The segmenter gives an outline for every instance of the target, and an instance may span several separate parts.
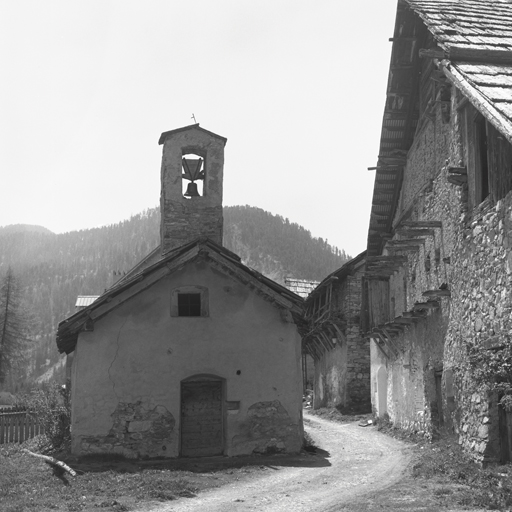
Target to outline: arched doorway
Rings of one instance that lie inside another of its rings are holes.
[[[197,375],[181,381],[181,412],[180,416],[181,448],[181,457],[196,457],[222,455],[224,450],[224,413],[223,409],[224,381],[219,377],[207,375]]]
[[[378,407],[378,416],[383,417],[387,412],[387,377],[388,377],[386,368],[382,365],[377,372],[377,385]]]

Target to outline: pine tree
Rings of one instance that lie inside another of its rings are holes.
[[[21,289],[18,281],[10,267],[9,267],[1,284],[0,291],[0,387],[4,384],[7,376],[10,371],[22,368],[24,362],[27,344],[28,340],[27,335],[27,326],[21,300]]]

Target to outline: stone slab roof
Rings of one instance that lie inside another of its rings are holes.
[[[320,281],[313,281],[293,278],[291,277],[285,277],[285,285],[288,289],[292,291],[301,297],[306,298],[310,294],[312,290],[316,288]]]
[[[93,303],[99,296],[99,295],[90,296],[80,295],[79,297],[78,295],[75,305],[75,307],[86,307]]]
[[[418,14],[434,37],[439,47],[444,51],[445,64],[452,73],[452,80],[469,98],[482,113],[512,142],[512,0],[407,0],[408,5]]]
[[[401,188],[403,171],[419,120],[417,102],[422,61],[421,52],[429,52],[434,63],[477,109],[512,143],[512,0],[398,0],[394,31],[391,40],[393,44],[377,165],[376,174],[367,245],[368,256],[380,255],[386,237],[393,229],[392,222]]]
[[[441,48],[448,50],[452,47],[484,50],[512,50],[512,0],[406,0],[407,4],[418,14],[434,37]]]

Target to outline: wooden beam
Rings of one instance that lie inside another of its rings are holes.
[[[423,319],[427,317],[426,313],[421,313],[418,311],[407,311],[402,313],[402,317],[407,318],[412,318]]]
[[[337,333],[339,338],[344,342],[346,343],[346,337],[342,331],[341,331],[340,327],[333,322],[332,324],[335,329]]]
[[[389,262],[406,263],[408,260],[406,256],[368,256],[366,260],[367,260],[367,263],[382,262]]]
[[[394,345],[392,344],[390,336],[387,335],[385,331],[381,327],[380,331],[383,331],[377,333],[386,346],[394,355],[396,358],[399,354],[400,353],[396,350]]]
[[[326,341],[325,341],[321,335],[321,333],[318,334],[320,335],[315,335],[314,338],[318,341],[320,345],[324,348],[325,352],[329,351],[329,346]]]
[[[426,236],[433,236],[435,235],[435,231],[431,229],[418,229],[404,228],[400,228],[395,231],[395,233],[400,235],[403,236],[411,237]]]
[[[381,270],[386,271],[396,271],[402,268],[403,264],[399,263],[375,263],[373,264],[367,264],[366,267],[366,271],[377,271]]]
[[[385,272],[375,271],[372,271],[365,273],[365,277],[370,278],[381,278],[388,279],[395,273],[393,272]]]
[[[397,317],[392,321],[397,324],[410,325],[416,323],[416,321],[414,318],[410,317]]]
[[[437,301],[430,301],[426,302],[416,302],[413,308],[414,311],[418,310],[431,309],[436,309],[440,307],[440,303]]]
[[[389,329],[385,327],[381,327],[382,332],[384,333],[385,337],[388,341],[388,342],[392,347],[394,351],[397,356],[401,353],[400,352],[399,348],[395,345],[392,334],[390,333]]]
[[[408,238],[406,239],[397,239],[391,240],[387,242],[387,245],[391,246],[410,245],[424,245],[425,240],[424,239],[414,238]]]
[[[384,325],[385,327],[389,332],[397,334],[397,335],[401,334],[406,327],[404,324],[399,324],[392,321],[393,322],[388,322]]]
[[[435,290],[428,290],[422,293],[422,296],[427,297],[448,297],[452,296],[450,290],[446,289],[439,289]]]
[[[386,247],[386,250],[393,253],[398,252],[419,252],[420,246],[418,245],[405,245],[403,246],[394,246]]]
[[[310,354],[311,352],[313,358],[316,360],[320,359],[319,355],[317,353],[315,348],[312,343],[311,344],[309,339],[306,343],[306,345],[310,351]]]
[[[329,349],[331,350],[335,348],[335,346],[331,339],[323,332],[320,332],[320,335],[326,343]]]
[[[404,227],[419,228],[442,228],[442,222],[440,221],[435,221],[419,220],[417,221],[403,221],[399,224]]]
[[[389,355],[384,351],[384,349],[378,340],[381,339],[377,336],[370,336],[370,338],[375,344],[380,351],[384,356],[387,359],[389,359]]]
[[[487,64],[494,64],[498,63],[505,64],[512,64],[512,51],[505,49],[494,49],[474,48],[470,48],[455,46],[450,46],[447,59],[471,62],[484,62]]]
[[[310,344],[310,346],[316,355],[316,358],[319,359],[322,357],[323,353],[323,346],[319,346],[316,339],[314,338],[309,338],[308,341]]]
[[[447,176],[447,179],[448,182],[457,186],[461,186],[467,183],[468,179],[466,175],[454,174]]]
[[[419,57],[422,58],[440,59],[441,60],[447,58],[448,58],[448,53],[441,49],[419,49]]]
[[[408,150],[393,150],[393,154],[382,154],[378,155],[378,165],[395,165],[400,167],[404,166],[407,160],[407,156]]]
[[[389,281],[390,276],[386,275],[376,274],[365,274],[365,278],[369,280]]]
[[[448,167],[448,171],[449,173],[458,174],[467,174],[467,169],[464,165],[464,167],[460,167],[450,166]]]

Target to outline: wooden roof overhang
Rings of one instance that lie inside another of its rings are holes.
[[[381,254],[387,235],[392,229],[392,223],[398,202],[404,168],[408,151],[412,143],[418,122],[419,111],[418,100],[420,71],[421,67],[419,52],[427,36],[427,31],[423,23],[405,1],[401,0],[398,3],[394,34],[390,40],[393,44],[391,56],[377,167],[371,169],[376,171],[367,247],[368,256],[377,256]]]
[[[311,314],[311,307],[316,297],[321,294],[329,291],[328,298],[332,296],[332,288],[335,283],[340,283],[360,267],[365,265],[366,257],[366,251],[364,251],[347,262],[341,267],[330,274],[311,292],[305,302],[307,329],[303,334],[303,352],[310,354],[316,360],[320,358],[325,352],[333,349],[336,345],[332,339],[346,340],[343,330],[346,326],[346,321],[339,316],[337,311],[334,311],[330,303],[325,305],[325,310],[320,311],[320,315]]]
[[[441,71],[508,141],[512,144],[512,0],[398,0],[392,52],[378,159],[376,173],[368,237],[368,257],[381,255],[386,240],[392,236],[393,228],[392,224],[397,205],[407,153],[411,146],[419,119],[419,85],[422,57],[432,58]]]
[[[432,51],[430,55],[444,74],[483,115],[512,144],[512,0],[406,0],[422,20],[436,41],[438,51]]]
[[[217,244],[209,239],[201,238],[169,252],[157,262],[122,280],[109,289],[92,304],[59,323],[57,334],[57,345],[59,352],[70,353],[74,351],[80,332],[93,330],[94,323],[131,298],[152,286],[163,278],[181,269],[186,264],[198,258],[206,259],[214,266],[222,272],[231,276],[250,288],[280,309],[290,312],[300,332],[304,332],[303,299],[283,286],[242,264],[240,258],[230,251]]]

